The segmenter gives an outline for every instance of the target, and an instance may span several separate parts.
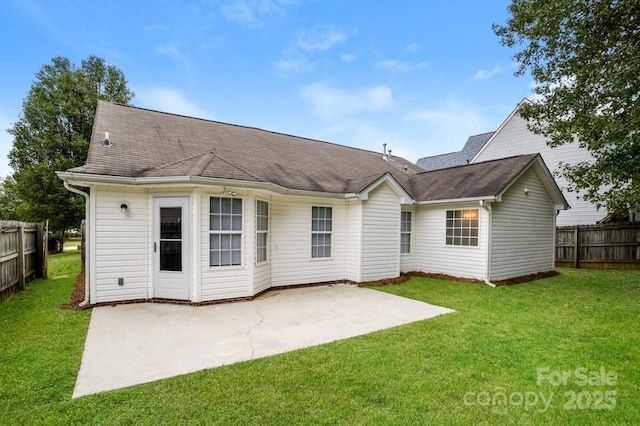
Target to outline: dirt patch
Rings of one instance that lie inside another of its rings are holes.
[[[77,310],[82,309],[79,305],[84,299],[85,282],[84,281],[84,273],[82,273],[77,276],[73,292],[68,303],[61,306],[64,309]]]
[[[559,272],[551,270],[553,271],[549,271],[517,277],[511,279],[498,281],[493,281],[494,284],[498,286],[511,285],[519,284],[528,282],[540,279],[547,278],[559,275]]]
[[[428,273],[417,271],[413,271],[406,274],[411,277],[413,276],[420,277],[424,277],[428,278],[445,280],[452,281],[469,283],[480,284],[484,284],[484,281],[478,279],[468,278],[459,277],[450,275],[435,273]]]
[[[393,284],[400,284],[405,282],[409,280],[412,276],[404,274],[398,277],[374,281],[358,283],[358,287],[377,286],[381,286]]]
[[[485,285],[485,281],[471,278],[466,278],[443,274],[433,273],[428,273],[417,271],[413,271],[411,272],[404,273],[400,276],[395,278],[369,282],[359,283],[358,286],[378,286],[398,284],[404,283],[412,277],[422,277],[443,280]],[[506,280],[494,281],[491,282],[497,286],[506,286],[524,283],[540,279],[547,278],[559,275],[559,273],[555,271],[548,271],[544,272],[517,277]]]

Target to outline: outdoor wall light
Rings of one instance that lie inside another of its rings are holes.
[[[120,209],[121,213],[126,214],[129,210],[129,205],[127,203],[124,203],[120,204]]]
[[[529,189],[525,187],[524,190],[524,194],[527,195],[529,194]]]

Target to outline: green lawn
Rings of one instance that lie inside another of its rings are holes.
[[[334,343],[262,359],[209,370],[121,390],[70,400],[91,312],[58,309],[70,296],[80,257],[74,252],[51,256],[50,280],[34,282],[26,290],[0,306],[0,424],[329,424],[638,424],[640,415],[640,272],[563,270],[559,276],[522,285],[492,289],[487,286],[418,278],[401,285],[376,289],[456,309],[456,313]],[[554,386],[565,371],[565,383]],[[599,377],[602,368],[606,377],[604,382]]]

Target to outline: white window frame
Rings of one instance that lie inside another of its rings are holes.
[[[333,222],[333,206],[312,205],[311,208],[311,259],[316,260],[331,259],[333,254],[333,240],[332,236]],[[323,245],[314,244],[314,236],[323,236]],[[314,213],[317,209],[318,212],[324,212],[323,216],[314,217]],[[326,211],[330,212],[330,218],[326,219]],[[322,247],[322,256],[319,255],[320,251]],[[327,236],[329,241],[328,245],[326,244]],[[328,256],[326,255],[327,247],[329,252]],[[314,254],[314,248],[318,248]],[[326,230],[328,224],[330,229]]]
[[[209,199],[209,268],[215,268],[242,267],[244,254],[243,244],[244,212],[244,199],[236,197],[210,196]],[[212,264],[211,258],[213,250],[211,243],[211,235],[217,235],[221,237],[224,235],[230,235],[229,240],[230,247],[229,250],[229,263],[222,263],[222,255],[223,251],[221,247],[216,250],[219,254],[218,260],[219,264]],[[231,199],[231,211],[228,213],[222,213],[222,200]],[[211,210],[213,199],[220,200],[220,211],[215,213]],[[230,229],[222,229],[223,216],[229,217]],[[219,216],[220,229],[211,229],[215,226],[213,224],[214,216]],[[239,263],[233,263],[233,251],[239,251],[240,254]],[[234,200],[240,200],[240,212],[238,213],[233,210]],[[240,247],[236,249],[233,248],[234,235],[239,235],[239,243]],[[234,218],[239,218],[239,229],[234,229]]]
[[[261,199],[256,199],[255,210],[256,244],[256,264],[268,263],[269,259],[269,213],[270,207],[269,202]],[[261,215],[259,211],[259,207],[260,203],[264,203],[266,207],[266,215]],[[260,224],[260,218],[264,218],[266,226],[265,229],[261,229]],[[259,245],[260,236],[264,236],[264,247]],[[261,259],[260,252],[262,249],[264,252],[264,259]]]
[[[479,247],[480,217],[479,209],[457,209],[447,210],[445,214],[445,245],[449,246],[464,247]]]
[[[412,252],[411,247],[412,249],[411,239],[412,229],[413,211],[401,211],[400,226],[400,253],[403,255],[410,255]],[[405,244],[403,240],[403,236],[407,238],[407,243]],[[405,215],[408,215],[408,222],[405,219]],[[406,224],[408,224],[408,229],[403,226]],[[405,247],[408,249],[405,252]]]

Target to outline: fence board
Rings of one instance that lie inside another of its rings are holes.
[[[25,284],[33,279],[46,276],[46,244],[42,244],[47,239],[47,226],[43,224],[11,221],[0,221],[0,302],[24,288]]]
[[[556,231],[556,266],[582,268],[613,269],[640,269],[640,223],[623,223],[621,224],[611,224],[558,227]]]

